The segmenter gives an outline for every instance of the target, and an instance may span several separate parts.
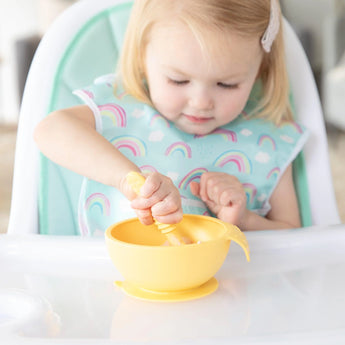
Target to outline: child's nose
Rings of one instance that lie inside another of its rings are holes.
[[[200,110],[210,110],[213,108],[214,104],[213,100],[210,94],[211,93],[206,90],[208,89],[197,89],[190,95],[189,104],[189,105],[195,109]]]

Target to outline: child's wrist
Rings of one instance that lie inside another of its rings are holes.
[[[141,173],[140,169],[136,167],[134,168],[131,167],[130,169],[123,170],[123,172],[119,174],[116,174],[115,178],[114,179],[114,183],[113,187],[114,187],[120,191],[124,196],[130,200],[134,199],[136,195],[136,194],[132,189],[130,185],[128,184],[127,177],[129,173],[134,171],[140,173]]]
[[[248,226],[251,222],[251,220],[253,213],[246,208],[242,216],[237,225],[241,230],[247,230],[248,228]]]

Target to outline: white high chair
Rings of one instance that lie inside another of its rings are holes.
[[[19,122],[15,161],[12,202],[8,233],[37,233],[69,235],[76,234],[76,214],[78,193],[81,181],[81,177],[54,164],[40,154],[33,140],[33,131],[37,123],[48,113],[55,109],[74,105],[81,102],[71,93],[75,89],[90,84],[96,76],[113,72],[123,37],[131,6],[131,1],[119,0],[83,0],[70,7],[54,23],[41,41],[30,70],[25,89]],[[304,157],[299,157],[296,166],[296,186],[304,225],[323,225],[340,223],[332,184],[323,116],[317,91],[308,61],[299,41],[289,24],[285,20],[284,25],[288,68],[295,104],[297,120],[308,128],[311,134],[304,150]]]

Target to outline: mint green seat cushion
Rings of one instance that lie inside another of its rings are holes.
[[[114,72],[125,33],[131,7],[131,3],[124,3],[102,11],[84,24],[76,35],[71,40],[57,68],[49,106],[47,114],[55,110],[80,104],[80,99],[72,94],[73,90],[92,83],[94,79],[98,76]],[[77,206],[82,177],[70,171],[55,164],[42,155],[40,163],[39,218],[40,233],[54,235],[77,235]]]

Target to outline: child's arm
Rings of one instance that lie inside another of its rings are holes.
[[[200,197],[217,216],[221,220],[237,225],[243,230],[255,230],[274,229],[295,228],[301,226],[300,222],[298,204],[293,182],[291,164],[285,172],[270,199],[271,209],[265,218],[246,209],[246,196],[243,188],[238,179],[233,176],[226,174],[214,172],[206,173],[201,176],[200,184],[193,183],[191,186],[192,193]]]
[[[131,192],[124,189],[125,185],[125,176],[130,170],[139,171],[138,167],[125,157],[109,142],[96,131],[94,117],[92,111],[86,106],[78,106],[57,111],[50,114],[39,123],[34,132],[34,138],[39,148],[43,154],[56,163],[84,176],[102,183],[113,186],[129,197]]]
[[[131,171],[141,172],[139,168],[122,154],[114,146],[95,130],[95,123],[93,114],[88,106],[77,106],[53,112],[40,122],[34,131],[34,138],[41,152],[56,163],[91,179],[114,187],[124,194],[130,200],[136,199],[136,195],[126,181],[126,175]],[[146,179],[145,188],[149,201],[146,201],[147,209],[142,208],[143,201],[137,205],[136,211],[141,221],[145,224],[152,224],[151,206],[155,213],[155,217],[160,221],[164,219],[167,223],[178,223],[182,217],[182,209],[178,191],[169,180],[158,174],[154,179]],[[175,208],[170,205],[175,202]]]

